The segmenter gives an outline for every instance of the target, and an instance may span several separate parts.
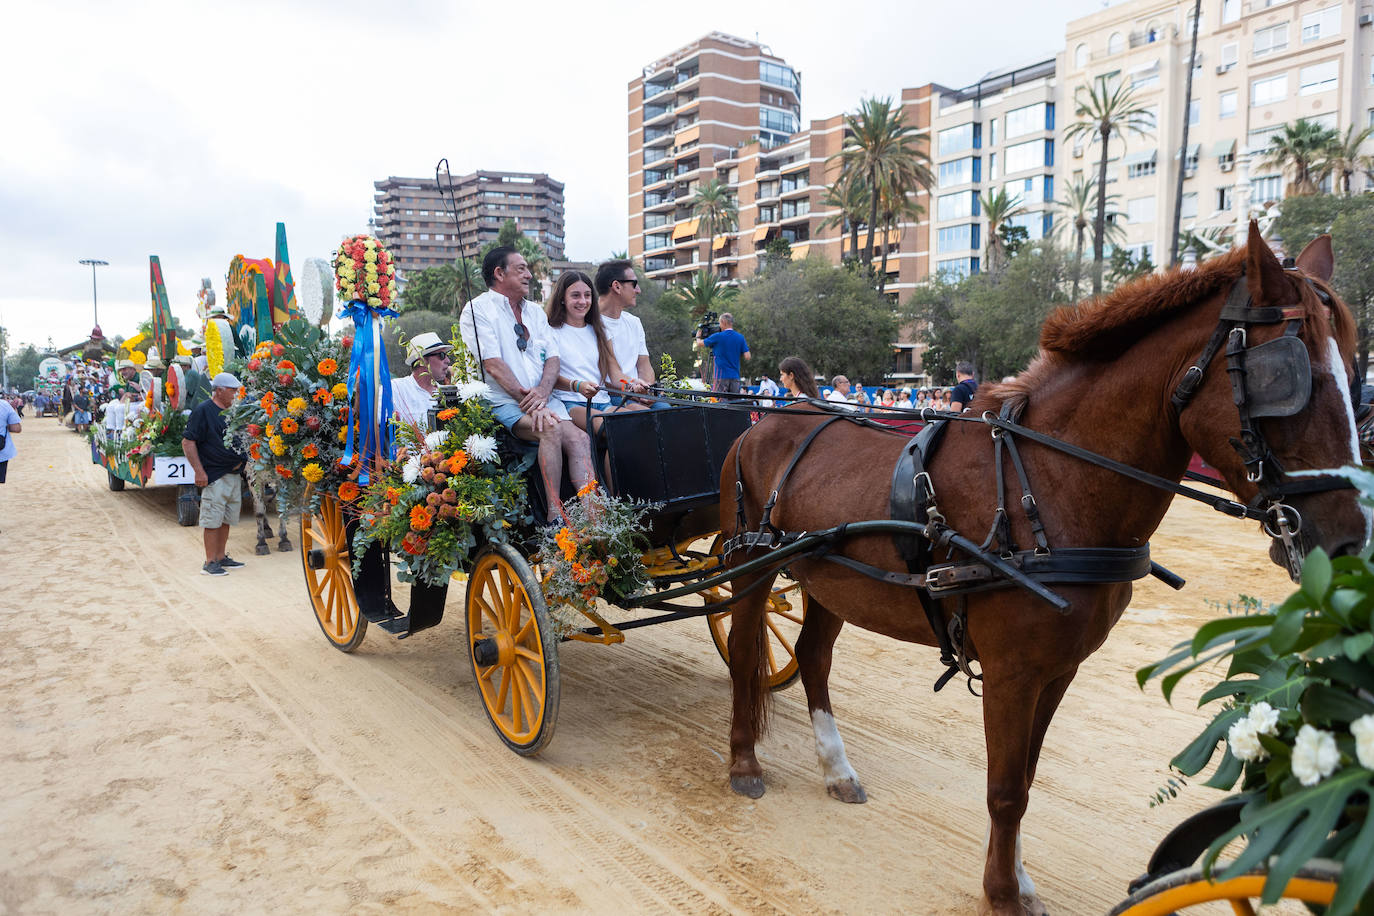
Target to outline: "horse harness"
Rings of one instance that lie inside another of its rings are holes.
[[[756,529],[750,531],[745,513],[741,458],[746,431],[735,447],[736,534],[723,544],[725,557],[737,550],[772,550],[810,536],[818,545],[800,556],[828,560],[885,583],[915,588],[947,670],[935,681],[936,692],[959,672],[968,677],[970,691],[981,676],[972,669],[967,648],[966,595],[1016,585],[1044,599],[1060,613],[1068,613],[1071,605],[1045,585],[1128,583],[1152,574],[1178,589],[1184,580],[1151,561],[1148,544],[1133,548],[1051,548],[1015,439],[1019,436],[1160,489],[1201,501],[1230,516],[1260,521],[1271,538],[1282,542],[1291,572],[1300,572],[1301,555],[1294,540],[1301,528],[1301,515],[1283,500],[1292,495],[1350,488],[1346,479],[1325,474],[1299,480],[1285,473],[1254,419],[1292,416],[1309,404],[1312,384],[1310,359],[1299,335],[1304,311],[1300,308],[1252,307],[1243,271],[1228,295],[1215,331],[1172,395],[1171,402],[1180,413],[1194,396],[1210,363],[1225,343],[1227,367],[1242,434],[1231,441],[1260,492],[1250,506],[1200,491],[1024,427],[1010,401],[996,415],[944,417],[929,423],[905,446],[894,469],[889,504],[891,519],[917,523],[919,536],[905,531],[894,534],[894,543],[908,570],[905,574],[882,569],[835,552],[847,532],[845,524],[817,533],[782,531],[771,520],[779,495],[802,457],[823,430],[839,421],[862,422],[848,414],[835,414],[818,423],[802,441],[772,487]],[[992,428],[997,501],[991,527],[982,544],[973,543],[950,527],[939,510],[934,486],[927,467],[951,421],[981,422]],[[1013,468],[1021,492],[1020,509],[1030,528],[1034,546],[1023,550],[1013,540],[1006,498],[1006,464]],[[1247,345],[1247,326],[1287,322],[1283,336],[1253,347]],[[954,611],[946,618],[939,601],[955,598]],[[1331,299],[1310,280],[1305,280],[1327,306]],[[952,562],[955,548],[970,558]]]

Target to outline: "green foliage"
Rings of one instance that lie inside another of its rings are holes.
[[[1113,249],[1108,263],[1107,278],[1109,287],[1118,286],[1153,272],[1155,268],[1147,252],[1142,252],[1138,259],[1129,249],[1118,247]]]
[[[923,366],[938,384],[953,383],[955,363],[965,359],[973,362],[981,378],[998,378],[1023,370],[1037,351],[1040,328],[1052,308],[1069,302],[1067,292],[1072,276],[1071,257],[1046,242],[1025,246],[999,275],[979,274],[958,280],[944,275],[918,288],[907,305],[908,317],[923,325],[922,337],[929,347],[923,355]]]
[[[1330,858],[1345,863],[1329,915],[1340,916],[1374,905],[1374,819],[1368,817],[1374,786],[1374,739],[1357,737],[1363,728],[1374,729],[1374,630],[1370,629],[1374,600],[1374,565],[1369,544],[1358,556],[1331,559],[1318,548],[1305,559],[1299,588],[1279,605],[1264,607],[1246,600],[1242,613],[1211,620],[1167,657],[1136,672],[1141,687],[1158,678],[1166,700],[1186,675],[1226,663],[1225,677],[1201,696],[1200,705],[1221,704],[1211,722],[1170,764],[1185,776],[1194,776],[1208,766],[1220,745],[1223,757],[1206,785],[1228,791],[1238,785],[1246,801],[1237,827],[1213,841],[1204,858],[1204,868],[1213,868],[1223,847],[1239,839],[1246,847],[1221,873],[1222,880],[1268,862],[1263,902],[1272,903],[1295,872],[1312,857]],[[1348,467],[1340,470],[1358,487],[1366,504],[1374,504],[1374,472]],[[1317,741],[1326,743],[1325,761],[1311,750]]]
[[[26,344],[21,348],[8,352],[6,359],[6,371],[9,377],[11,385],[21,390],[27,390],[32,387],[34,379],[38,374],[40,362],[44,357],[42,352],[32,344]]]
[[[983,193],[979,199],[983,214],[987,222],[986,271],[995,274],[1010,255],[1004,246],[1005,241],[1003,230],[1008,228],[1008,220],[1026,211],[1020,196],[1011,194],[1003,187]],[[1026,230],[1022,229],[1023,239],[1029,236]]]
[[[551,263],[547,254],[539,243],[522,233],[514,219],[508,218],[503,225],[496,240],[484,245],[475,261],[478,268],[477,276],[480,276],[480,266],[487,253],[499,246],[510,246],[515,248],[525,259],[533,275],[530,286],[529,299],[542,302],[545,296],[543,281],[547,278]]]
[[[844,373],[856,378],[879,379],[891,371],[897,323],[890,303],[871,287],[866,277],[834,266],[817,257],[778,265],[749,283],[732,306],[737,328],[747,337],[757,371],[772,373],[783,358],[794,355],[804,357],[822,376]]]
[[[640,278],[638,299],[634,312],[644,327],[646,341],[651,358],[656,354],[669,357],[676,363],[690,365],[692,361],[692,342],[696,324],[691,315],[690,306],[680,298],[665,296],[666,291],[661,283],[647,278],[636,265],[636,274]]]
[[[694,197],[689,200],[693,215],[700,220],[699,235],[705,235],[708,241],[707,258],[707,273],[713,273],[714,239],[718,235],[736,230],[738,223],[738,209],[734,196],[728,184],[718,178],[711,178],[699,187]]]
[[[410,370],[405,361],[405,344],[420,333],[431,332],[438,334],[445,341],[454,335],[450,331],[457,321],[456,316],[433,311],[410,310],[386,322],[382,331],[382,338],[386,351],[389,368],[393,378],[409,374]]]
[[[1284,124],[1281,130],[1272,136],[1265,152],[1266,158],[1264,165],[1292,172],[1293,180],[1289,186],[1290,196],[1314,195],[1319,191],[1313,177],[1319,172],[1322,161],[1327,158],[1332,149],[1340,145],[1341,137],[1337,129],[1324,127],[1313,121],[1299,120]]]
[[[700,318],[708,312],[719,313],[726,309],[739,293],[738,289],[724,284],[716,277],[704,271],[697,271],[689,281],[676,283],[664,293],[662,298],[668,300],[670,304],[684,305],[692,318]]]
[[[780,264],[785,264],[791,260],[791,244],[785,239],[779,236],[769,239],[760,254],[761,258],[759,272],[764,272]]]
[[[480,265],[477,261],[466,260],[424,269],[409,278],[404,288],[398,310],[403,313],[414,311],[428,311],[446,313],[456,317],[467,300],[486,292],[486,286],[482,279]],[[468,277],[465,284],[462,266],[466,262]]]
[[[1029,242],[1029,232],[1026,227],[1004,223],[998,227],[997,234],[1004,259],[1014,259]]]

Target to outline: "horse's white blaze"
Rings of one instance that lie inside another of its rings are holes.
[[[857,776],[847,758],[843,743],[832,715],[822,710],[813,710],[811,716],[816,742],[816,748],[825,783],[829,785],[849,780],[857,782]]]
[[[1018,884],[1018,893],[1023,896],[1036,896],[1037,892],[1033,881],[1025,869],[1022,862],[1022,840],[1020,828],[1018,827],[1015,844],[1014,863],[1014,870]],[[991,823],[989,820],[985,833],[982,852],[985,860],[990,842]]]
[[[1327,343],[1327,367],[1333,377],[1337,390],[1345,393],[1350,390],[1349,378],[1335,338],[1331,336]],[[1342,462],[1356,466],[1360,465],[1358,433],[1358,426],[1355,419],[1353,403],[1349,397],[1342,396],[1341,400],[1344,406],[1350,438],[1351,453],[1347,458],[1343,458]],[[1374,516],[1369,507],[1362,507],[1362,514],[1365,524],[1365,541],[1367,542],[1374,531]]]

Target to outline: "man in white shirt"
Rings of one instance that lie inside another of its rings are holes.
[[[649,354],[642,323],[630,310],[636,308],[639,291],[637,276],[629,260],[611,260],[600,265],[596,273],[595,284],[602,322],[612,345],[617,362],[624,372],[634,374],[629,387],[640,390],[654,384],[656,377]],[[623,401],[622,397],[612,395],[612,404],[617,405]],[[621,380],[609,379],[610,384],[619,388]]]
[[[428,412],[434,405],[438,384],[448,384],[451,347],[430,331],[416,335],[408,344],[406,360],[412,374],[392,380],[392,403],[394,415],[399,422],[415,425],[424,431],[428,426]]]
[[[845,375],[837,375],[832,380],[833,390],[826,395],[826,400],[842,404],[848,409],[856,409],[854,404],[849,400],[850,382]]]
[[[489,290],[465,305],[460,317],[461,334],[468,351],[478,360],[491,390],[489,397],[496,418],[517,437],[539,443],[539,464],[549,502],[549,521],[556,519],[562,511],[559,496],[565,454],[571,479],[579,489],[595,479],[587,436],[572,423],[563,402],[550,397],[558,377],[560,363],[557,348],[540,304],[527,299],[532,274],[523,257],[511,246],[497,246],[483,259],[482,272]]]

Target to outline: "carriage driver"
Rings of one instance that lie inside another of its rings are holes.
[[[540,472],[549,498],[549,521],[557,519],[562,511],[558,496],[566,455],[570,477],[579,489],[595,479],[587,436],[573,424],[564,405],[551,395],[559,373],[560,359],[541,304],[527,299],[532,274],[524,258],[511,246],[498,246],[485,256],[481,271],[489,290],[465,305],[459,320],[462,337],[468,351],[481,360],[482,369],[491,390],[489,397],[496,418],[518,438],[538,443]]]
[[[435,405],[437,386],[448,384],[451,347],[431,331],[415,335],[407,345],[406,360],[411,369],[411,375],[392,380],[392,397],[395,417],[402,422],[415,425],[423,429],[427,427],[429,410]]]

